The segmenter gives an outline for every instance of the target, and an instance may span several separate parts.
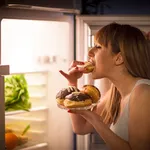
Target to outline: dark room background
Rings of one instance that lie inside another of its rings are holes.
[[[146,14],[150,14],[150,0],[82,0],[82,14],[110,14],[108,15],[115,14]]]

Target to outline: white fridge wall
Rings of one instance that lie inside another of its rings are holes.
[[[69,150],[73,149],[73,134],[68,113],[64,110],[58,108],[56,104],[56,99],[55,101],[56,94],[60,89],[67,86],[67,81],[59,74],[58,70],[60,69],[67,70],[71,60],[73,59],[73,38],[69,23],[65,22],[40,21],[24,20],[16,20],[4,19],[2,22],[2,64],[10,64],[10,72],[14,73],[21,72],[26,72],[44,70],[49,70],[48,85],[48,99],[47,99],[49,111],[48,112],[48,136],[49,150]],[[45,58],[40,56],[48,56],[50,61],[44,63],[42,58]],[[40,63],[38,62],[40,57]]]
[[[10,66],[10,71],[12,72],[25,71],[32,71],[36,69],[39,69],[39,57],[37,56],[48,56],[50,57],[55,56],[59,56],[63,60],[67,60],[69,56],[69,55],[68,51],[70,47],[69,38],[69,23],[65,22],[43,21],[23,20],[7,19],[3,19],[2,22],[2,64],[9,64]]]

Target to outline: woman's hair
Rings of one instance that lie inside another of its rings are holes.
[[[142,31],[139,29],[130,25],[124,24],[112,23],[110,24],[105,26],[99,30],[95,36],[95,43],[98,43],[103,45],[108,48],[108,44],[111,44],[112,49],[112,53],[116,54],[120,52],[124,60],[124,64],[128,72],[134,77],[139,77],[143,78],[150,79],[150,49],[149,42],[144,35]],[[107,123],[111,122],[115,123],[119,113],[120,109],[120,104],[121,96],[119,92],[116,87],[112,84],[111,89],[110,100],[108,100],[101,114],[104,118],[104,122]]]

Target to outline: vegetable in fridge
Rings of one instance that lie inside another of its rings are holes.
[[[21,74],[17,75],[11,75],[5,76],[5,110],[7,111],[20,110],[24,110],[28,111],[31,107],[31,103],[29,101],[29,95],[27,82],[25,78],[25,75],[24,74]]]

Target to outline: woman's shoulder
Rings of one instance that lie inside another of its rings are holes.
[[[150,105],[150,80],[144,79],[138,82],[140,83],[136,85],[138,86],[135,86],[135,87],[132,93],[131,97],[131,101],[136,102],[137,104],[137,105],[142,103],[143,105],[143,103],[147,104],[149,103]]]
[[[140,85],[145,84],[146,85],[150,85],[150,79],[139,78],[141,79],[137,80],[136,85]]]
[[[146,92],[150,93],[149,89],[150,91],[150,80],[148,79],[142,79],[138,80],[134,88],[134,92],[133,90],[134,94],[137,93],[136,95],[139,94],[141,95],[144,91],[144,94]]]
[[[134,146],[137,142],[138,141],[142,141],[141,143],[144,145],[146,145],[146,143],[149,143],[150,139],[150,127],[149,129],[150,123],[150,116],[149,118],[150,111],[149,106],[150,108],[150,84],[145,79],[144,83],[143,81],[139,81],[136,85],[133,91],[130,99],[129,116],[129,132],[130,132],[129,136],[129,140],[130,144],[134,144]]]

